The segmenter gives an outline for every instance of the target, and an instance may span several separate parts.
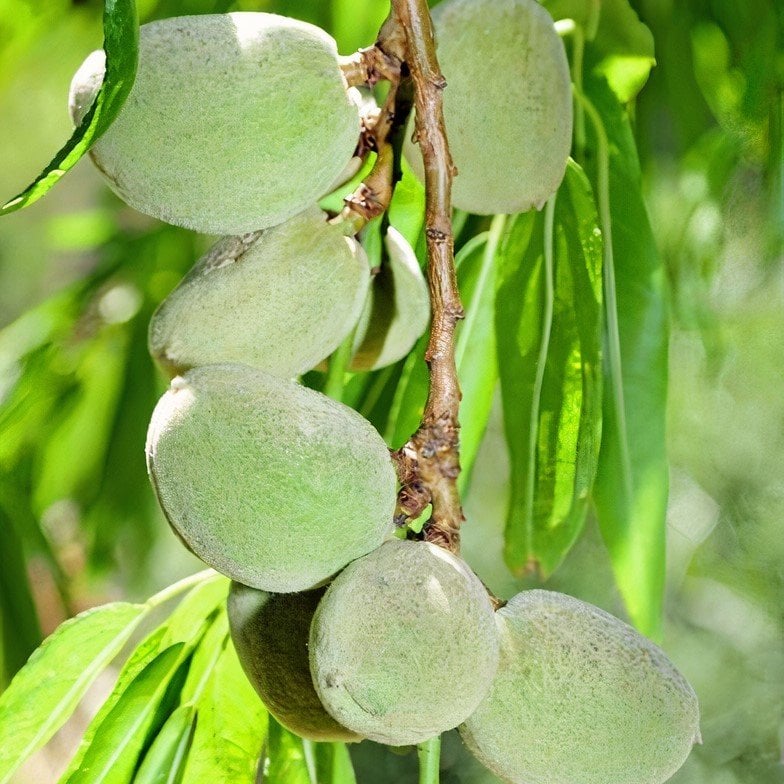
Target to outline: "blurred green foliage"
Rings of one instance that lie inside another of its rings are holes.
[[[641,94],[630,107],[652,229],[665,266],[670,330],[668,420],[670,495],[667,514],[667,560],[663,646],[697,689],[701,702],[703,743],[673,780],[679,784],[773,784],[782,780],[781,750],[784,708],[784,537],[781,524],[784,501],[784,6],[779,0],[638,0],[631,4],[652,31],[657,65]],[[121,205],[84,161],[37,207],[0,220],[0,400],[0,596],[3,682],[61,620],[88,606],[120,596],[139,599],[193,569],[195,562],[169,533],[146,483],[143,450],[147,419],[164,384],[146,353],[146,326],[152,311],[209,243],[210,239],[154,223]],[[0,197],[9,197],[35,176],[72,131],[65,108],[69,78],[86,54],[101,44],[102,3],[91,0],[0,0]],[[503,596],[541,583],[538,577],[515,578],[503,564],[509,473],[499,405],[489,414],[488,369],[474,378],[476,409],[490,415],[490,426],[477,457],[468,497],[463,554],[495,592]],[[269,10],[311,21],[333,32],[343,54],[373,42],[387,3],[341,0],[139,0],[140,19],[231,10]],[[394,444],[412,430],[399,397],[422,389],[421,346],[412,361],[350,383],[346,393]],[[623,615],[624,610],[594,516],[589,514],[582,537],[546,583]],[[358,781],[391,782],[414,776],[416,757],[364,743],[352,751]],[[210,631],[180,628],[164,645],[150,643],[146,659],[131,661],[124,670],[130,682],[154,665],[176,679],[182,661],[169,651]],[[466,755],[456,736],[447,735],[442,760],[445,783],[493,781]],[[480,298],[481,247],[467,249],[461,281]],[[309,751],[276,729],[269,737],[299,765]],[[182,714],[172,721],[170,757],[193,717]],[[232,683],[237,674],[228,658],[215,671]],[[469,217],[462,240],[489,226]],[[595,65],[628,77],[629,71],[598,59]],[[592,4],[570,1],[575,15]],[[613,29],[604,26],[601,40],[613,40]]]

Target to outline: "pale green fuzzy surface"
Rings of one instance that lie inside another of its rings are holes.
[[[240,365],[204,365],[176,378],[153,412],[147,439],[147,465],[159,501],[172,527],[195,554],[221,573],[252,587],[283,593],[309,589],[321,583],[352,560],[374,549],[390,534],[398,484],[387,447],[370,423],[346,406],[295,383]]]
[[[388,261],[374,278],[355,335],[354,352],[350,365],[350,370],[365,371],[377,369],[396,362],[408,353],[427,327],[430,315],[428,286],[420,268],[414,251],[398,231],[390,227],[384,239]]]
[[[195,366],[224,362],[239,362],[284,377],[292,377],[309,370],[335,350],[355,325],[366,298],[370,275],[366,253],[354,239],[345,237],[340,228],[326,222],[326,215],[315,208],[272,228],[246,236],[223,238],[203,257],[154,314],[150,324],[149,339],[150,351],[171,376]]]
[[[134,209],[173,224],[212,234],[238,234],[272,226],[301,211],[323,194],[349,163],[359,136],[360,124],[356,105],[350,99],[338,65],[335,41],[317,26],[273,14],[243,12],[226,14],[175,17],[149,23],[141,27],[138,74],[128,99],[111,128],[95,143],[90,154],[114,191]],[[100,82],[104,61],[91,55],[75,76],[71,88],[71,117],[79,122]]]
[[[454,727],[471,714],[488,690],[498,663],[498,638],[492,610],[485,588],[464,562],[430,543],[392,540],[370,554],[352,563],[336,577],[318,607],[311,627],[310,658],[314,685],[325,707],[341,724],[377,742],[398,746],[418,743]]]
[[[699,710],[695,693],[662,650],[620,620],[587,603],[559,593],[531,589],[518,594],[496,613],[501,637],[501,661],[490,693],[459,731],[469,747],[492,772],[514,784],[662,784],[683,764],[699,734]]]
[[[280,723],[301,737],[316,741],[341,742],[359,741],[360,737],[340,725],[326,712],[314,688],[309,669],[308,640],[312,617],[325,589],[289,594],[272,594],[233,582],[228,596],[228,617],[232,639],[242,667],[264,704]]]
[[[445,121],[452,158],[458,170],[452,193],[454,206],[478,214],[518,213],[541,207],[556,190],[564,175],[572,134],[572,99],[568,63],[563,45],[546,10],[534,0],[446,0],[433,10],[439,64],[448,84],[443,94]],[[407,132],[406,157],[420,177],[424,174],[420,152]]]

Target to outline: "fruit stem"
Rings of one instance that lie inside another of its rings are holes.
[[[426,0],[392,0],[393,19],[405,34],[404,60],[413,81],[416,116],[416,135],[424,162],[426,198],[425,234],[427,243],[428,271],[432,318],[429,342],[425,356],[430,375],[429,392],[420,426],[399,453],[415,464],[420,479],[430,492],[433,514],[425,530],[425,539],[455,553],[459,552],[459,530],[464,518],[457,483],[459,472],[459,431],[458,414],[461,395],[455,361],[455,330],[457,322],[464,317],[456,280],[451,214],[451,187],[455,170],[448,146],[443,113],[442,96],[446,83],[438,64],[431,18]]]
[[[419,764],[419,784],[438,784],[439,780],[440,754],[441,739],[440,735],[418,745],[417,748]]]
[[[323,393],[341,403],[345,385],[345,375],[351,359],[355,334],[353,328],[350,333],[341,344],[329,358],[327,376],[323,390]]]

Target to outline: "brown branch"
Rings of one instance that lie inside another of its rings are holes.
[[[405,32],[405,52],[403,58],[413,79],[416,116],[416,137],[419,143],[425,168],[426,206],[426,234],[428,257],[428,277],[432,310],[432,322],[428,347],[425,357],[430,373],[430,386],[422,421],[417,431],[399,452],[398,461],[413,466],[417,484],[427,488],[433,508],[432,516],[425,530],[425,538],[455,553],[459,552],[459,530],[464,518],[457,485],[460,468],[458,411],[461,398],[454,355],[456,324],[463,316],[455,275],[451,218],[451,190],[454,168],[447,142],[442,105],[442,91],[447,86],[438,64],[430,15],[426,0],[392,0],[393,20],[397,20],[397,30],[388,22],[385,26],[392,40],[400,41],[399,30]],[[419,504],[422,500],[421,488],[412,488]],[[410,495],[404,482],[402,496]]]

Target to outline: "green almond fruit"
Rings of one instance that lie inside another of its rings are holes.
[[[443,94],[444,117],[451,153],[457,170],[452,193],[454,206],[476,214],[512,214],[540,208],[557,189],[563,179],[571,145],[573,109],[569,67],[563,43],[556,32],[551,15],[535,0],[445,0],[432,11],[439,63],[448,85]],[[424,172],[420,151],[408,132],[404,154],[420,179]]]
[[[360,741],[361,737],[338,724],[324,708],[314,688],[309,668],[308,641],[312,617],[326,589],[290,594],[272,594],[233,582],[228,596],[228,617],[232,639],[243,669],[266,707],[281,724],[302,738],[323,742],[345,742]]]
[[[560,593],[532,589],[518,594],[496,613],[501,642],[501,659],[491,691],[459,731],[467,745],[492,772],[511,784],[662,784],[681,767],[695,742],[699,742],[699,709],[695,693],[662,650],[620,620],[587,603]]]
[[[352,158],[360,133],[359,114],[340,69],[335,40],[316,26],[274,14],[243,12],[175,17],[152,22],[141,27],[138,72],[130,95],[112,126],[91,148],[92,159],[113,190],[126,202],[139,211],[170,223],[211,234],[241,234],[275,225],[305,209],[327,191]],[[74,76],[70,97],[71,117],[77,126],[87,112],[101,84],[106,63],[102,51],[89,56]]]
[[[176,533],[195,554],[219,572],[246,585],[268,591],[284,593],[310,589],[324,582],[349,562],[377,548],[391,532],[397,484],[388,449],[375,429],[355,411],[313,390],[246,366],[225,364],[200,367],[174,379],[153,413],[147,437],[147,467],[162,509]]]
[[[498,638],[492,607],[484,586],[462,560],[427,542],[390,540],[373,552],[349,564],[335,579],[318,605],[310,631],[310,660],[314,686],[325,708],[340,724],[369,739],[392,746],[416,744],[457,726],[475,710],[492,683],[498,661]]]
[[[359,243],[343,234],[341,227],[328,223],[325,214],[315,207],[275,227],[248,235],[222,238],[196,265],[161,305],[152,318],[149,333],[149,350],[164,370],[174,376],[192,367],[225,362],[246,364],[283,377],[293,377],[313,368],[338,347],[357,322],[366,297],[370,278],[368,259]]]
[[[387,261],[373,278],[363,312],[359,320],[355,334],[353,355],[349,368],[354,371],[370,371],[392,364],[408,354],[427,327],[430,315],[428,287],[413,249],[396,229],[390,226],[384,238],[387,255]]]

